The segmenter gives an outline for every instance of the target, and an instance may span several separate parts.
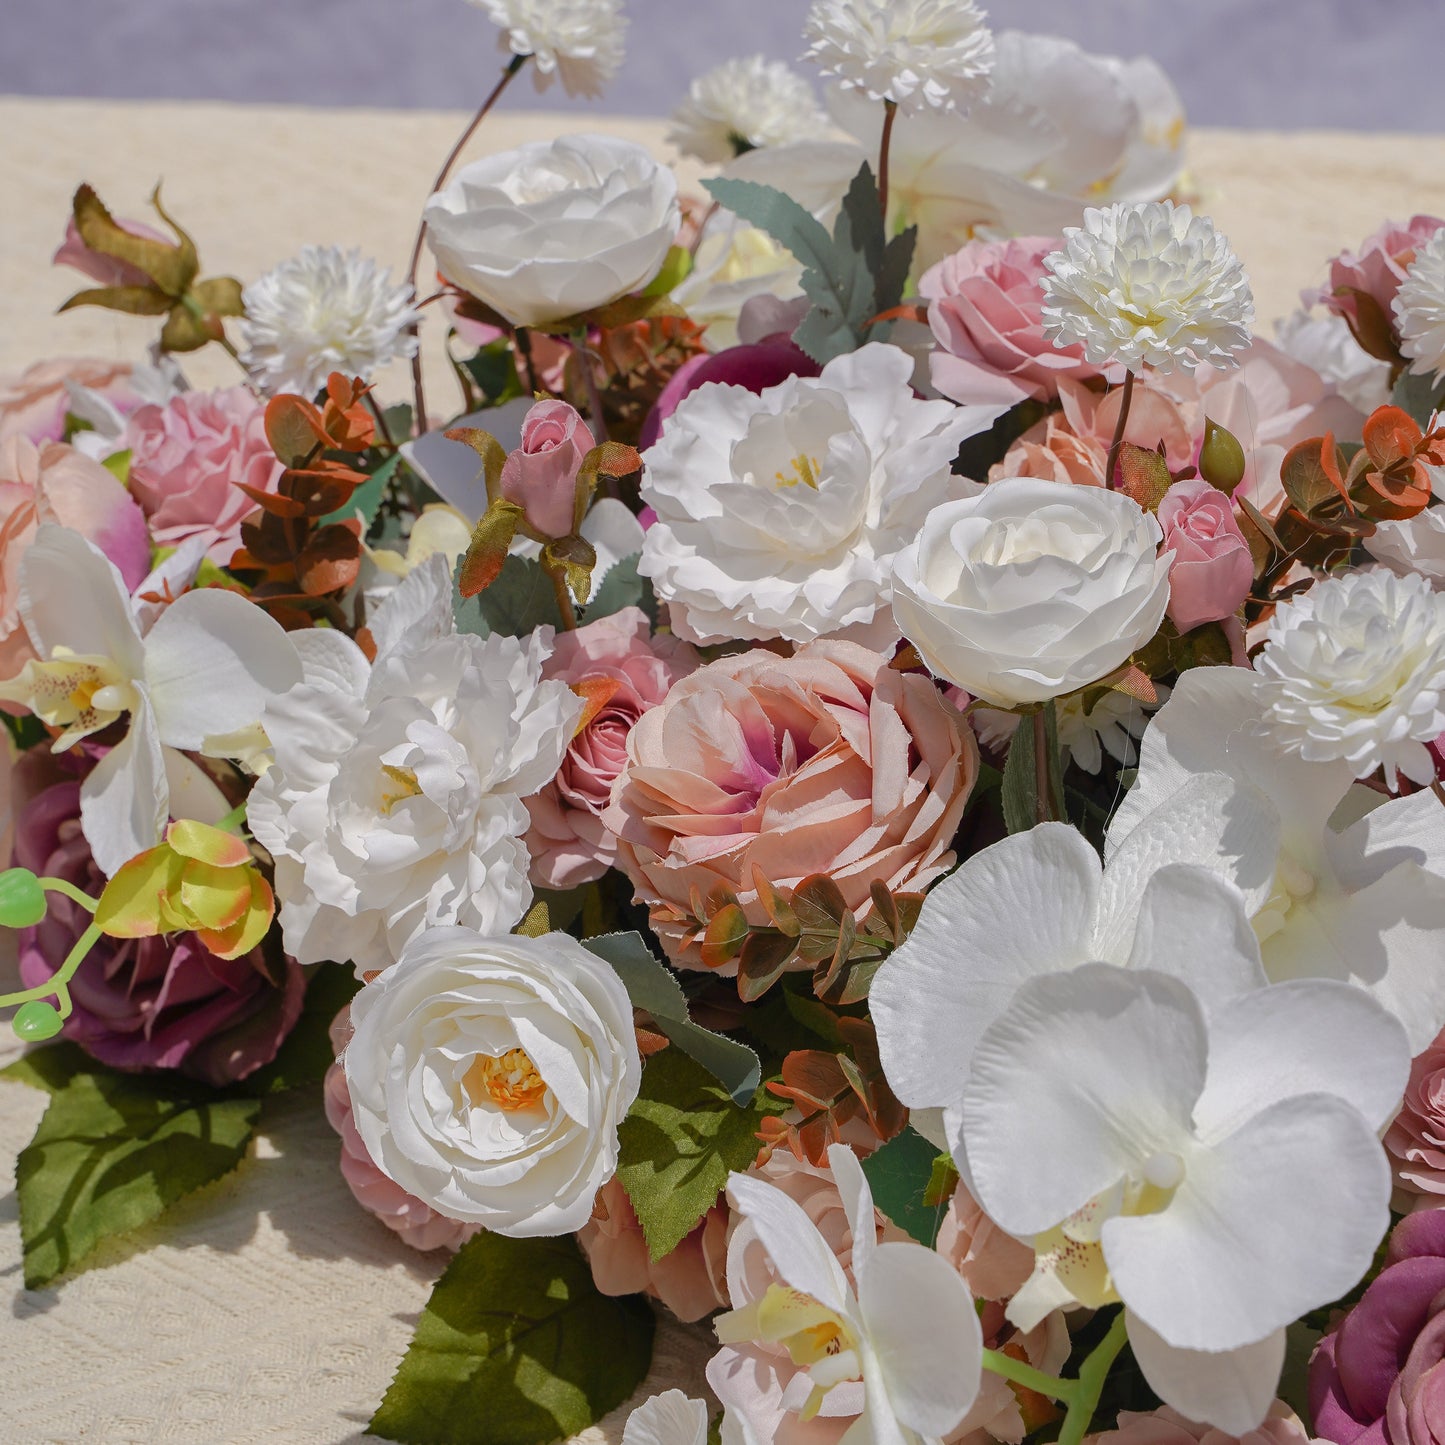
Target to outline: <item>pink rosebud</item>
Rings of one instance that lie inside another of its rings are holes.
[[[576,409],[562,400],[543,400],[532,406],[523,422],[521,446],[509,455],[501,473],[502,496],[524,508],[529,527],[541,536],[558,539],[573,533],[575,482],[584,457],[596,446],[592,433]]]
[[[151,279],[146,273],[130,263],[94,250],[83,241],[73,218],[68,221],[64,240],[52,258],[52,264],[71,266],[104,287],[136,286],[147,287],[152,285]],[[173,245],[163,234],[141,222],[122,218],[115,218],[118,227],[134,236]]]
[[[1361,323],[1358,292],[1368,297],[1379,307],[1387,324],[1393,325],[1392,304],[1418,249],[1431,239],[1445,224],[1445,220],[1427,215],[1416,215],[1404,224],[1389,222],[1363,242],[1358,253],[1343,252],[1332,260],[1329,285],[1303,297],[1308,302],[1317,302],[1357,326]]]
[[[1232,616],[1246,597],[1253,579],[1254,562],[1227,495],[1198,478],[1179,482],[1170,487],[1159,506],[1158,519],[1164,535],[1163,546],[1175,554],[1170,576],[1171,597],[1167,614],[1181,632]]]

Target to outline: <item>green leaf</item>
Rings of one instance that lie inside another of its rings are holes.
[[[17,716],[0,712],[0,718],[18,750],[25,750],[47,740],[49,736],[44,724],[32,714]]]
[[[239,1086],[248,1095],[262,1096],[322,1082],[335,1057],[329,1033],[330,1025],[342,1008],[350,1002],[362,986],[349,965],[326,963],[313,968],[308,979],[301,1016],[272,1061],[241,1082]]]
[[[390,457],[372,473],[366,482],[358,486],[347,503],[322,519],[318,526],[346,521],[361,513],[363,521],[363,536],[367,535],[380,507],[387,485],[395,474],[402,459],[399,452]]]
[[[525,393],[517,370],[514,352],[508,339],[500,338],[479,349],[473,356],[458,364],[470,377],[480,391],[486,406],[498,406]]]
[[[584,612],[584,621],[593,621],[613,614],[631,606],[640,607],[647,615],[652,626],[656,627],[658,616],[658,605],[649,579],[640,576],[638,570],[641,554],[637,553],[621,560],[608,570]]]
[[[661,1259],[674,1250],[718,1199],[731,1172],[744,1170],[756,1160],[759,1146],[757,1132],[767,1114],[783,1112],[788,1105],[760,1089],[746,1108],[734,1104],[701,1065],[672,1047],[649,1059],[644,1069],[639,1096],[620,1129],[621,1148],[618,1175],[638,1217],[652,1258]]]
[[[655,1323],[651,1308],[639,1297],[613,1298],[601,1295],[574,1238],[515,1239],[483,1232],[462,1247],[432,1291],[407,1352],[367,1432],[408,1445],[541,1445],[577,1434],[623,1403],[644,1379],[650,1366]]]
[[[1039,822],[1035,749],[1034,714],[1022,716],[1009,746],[1003,777],[1001,796],[1005,824],[1010,834],[1029,830]],[[1052,797],[1049,802],[1049,816],[1056,819],[1065,817],[1062,794],[1062,768],[1058,742],[1056,714],[1053,703],[1044,707],[1046,745],[1049,755],[1049,775]]]
[[[1419,374],[1407,369],[1400,376],[1393,389],[1392,400],[1394,404],[1404,410],[1424,429],[1428,429],[1433,415],[1445,402],[1445,379],[1437,383],[1434,374]]]
[[[147,1076],[82,1070],[56,1089],[34,1137],[18,1157],[16,1175],[26,1288],[41,1288],[80,1263],[104,1238],[140,1228],[186,1194],[229,1173],[243,1158],[260,1106],[254,1099],[216,1097],[200,1086]]]
[[[927,1206],[924,1199],[933,1178],[934,1164],[938,1157],[938,1149],[914,1129],[908,1128],[863,1160],[862,1167],[873,1194],[875,1206],[896,1225],[904,1230],[914,1239],[930,1248],[934,1245],[947,1205]]]
[[[454,582],[454,610],[458,630],[486,637],[493,632],[516,637],[526,637],[539,625],[549,625],[560,630],[562,623],[552,585],[537,562],[512,554],[506,560],[496,580],[473,600],[462,600]]]
[[[94,1069],[94,1061],[76,1044],[67,1041],[28,1050],[16,1060],[0,1069],[0,1077],[54,1093],[66,1087],[77,1073]]]

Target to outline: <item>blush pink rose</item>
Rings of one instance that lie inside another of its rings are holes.
[[[576,481],[584,457],[596,445],[592,433],[577,410],[562,400],[543,400],[532,406],[523,421],[520,446],[509,455],[501,473],[500,486],[503,496],[524,509],[528,525],[540,536],[559,539],[573,533]]]
[[[1056,396],[1061,375],[1083,382],[1101,373],[1086,361],[1080,344],[1060,349],[1044,338],[1042,321],[1044,258],[1062,244],[1057,238],[1026,237],[1001,241],[973,241],[923,273],[918,290],[928,302],[928,321],[938,346],[930,360],[933,385],[943,394],[963,404],[1000,403],[1011,406],[1028,398],[1048,402]],[[1122,371],[1116,367],[1109,374],[1111,380],[1122,380]]]
[[[1182,371],[1163,376],[1147,372],[1138,378],[1124,433],[1124,441],[1155,451],[1162,441],[1171,471],[1178,472],[1195,463],[1203,435],[1204,416],[1195,383],[1189,374]],[[1116,429],[1122,400],[1122,388],[1114,388],[1102,394],[1068,377],[1060,378],[1059,391],[1065,422],[1076,437],[1090,439],[1108,449]]]
[[[535,885],[562,890],[601,878],[616,862],[617,842],[600,817],[609,802],[614,781],[627,761],[627,739],[640,716],[661,702],[675,681],[699,666],[693,647],[669,636],[652,637],[647,617],[639,608],[629,608],[557,637],[552,655],[543,666],[543,678],[563,681],[581,694],[588,705],[555,779],[525,802],[532,822],[526,838]]]
[[[1427,215],[1415,215],[1406,223],[1389,222],[1363,242],[1358,252],[1343,251],[1331,261],[1329,284],[1304,298],[1308,302],[1317,302],[1355,325],[1359,320],[1359,302],[1355,292],[1363,293],[1379,306],[1386,322],[1393,327],[1393,302],[1418,251],[1445,225],[1445,220]]]
[[[12,678],[35,654],[19,614],[21,561],[42,522],[54,522],[79,532],[97,545],[116,566],[129,590],[139,584],[149,572],[152,549],[143,514],[125,488],[107,468],[64,443],[50,442],[38,447],[19,435],[0,441],[0,678]]]
[[[791,658],[759,649],[721,659],[680,680],[661,704],[641,716],[628,737],[628,757],[602,821],[619,838],[618,857],[674,964],[701,968],[702,902],[719,884],[733,891],[751,924],[765,926],[769,918],[757,894],[753,872],[787,890],[812,873],[828,872],[859,917],[867,915],[874,880],[893,890],[922,890],[952,866],[951,842],[979,769],[977,746],[967,722],[925,676],[895,671],[886,658],[852,642],[825,639],[801,646]]]
[[[1163,548],[1175,553],[1170,573],[1170,600],[1167,614],[1181,632],[1234,615],[1250,590],[1255,569],[1248,544],[1235,518],[1231,498],[1201,479],[1196,478],[1173,483],[1160,503],[1157,514],[1163,533]]]
[[[1055,413],[1032,428],[1010,446],[1003,459],[989,470],[989,481],[1016,476],[1039,478],[1077,485],[1103,486],[1108,454],[1108,444],[1095,437],[1080,437]]]
[[[682,1322],[692,1323],[728,1305],[726,1257],[729,1212],[724,1200],[715,1205],[673,1251],[660,1260],[652,1261],[640,1223],[621,1183],[614,1177],[599,1191],[591,1220],[578,1232],[578,1241],[589,1261],[595,1284],[601,1293],[615,1297],[644,1293],[656,1299]]]
[[[1413,1061],[1402,1109],[1386,1133],[1384,1142],[1391,1159],[1397,1191],[1397,1202],[1404,1212],[1417,1207],[1445,1207],[1445,1031]]]
[[[52,264],[69,266],[81,272],[102,287],[138,286],[147,287],[153,284],[146,272],[125,261],[94,250],[84,242],[72,217],[68,222],[64,239],[52,258]],[[115,218],[115,223],[120,229],[137,237],[161,242],[173,247],[175,242],[145,223],[123,218]]]
[[[1035,1255],[1031,1247],[1000,1230],[984,1212],[966,1187],[961,1182],[956,1189],[938,1233],[935,1249],[955,1268],[977,1299],[989,1301],[1008,1300],[1027,1280],[1034,1269]]]
[[[1192,1423],[1167,1406],[1149,1413],[1121,1412],[1114,1430],[1086,1437],[1086,1445],[1310,1445],[1310,1436],[1292,1410],[1281,1401],[1276,1401],[1260,1427],[1239,1437],[1231,1436],[1216,1428]]]
[[[257,506],[237,484],[244,483],[262,491],[273,492],[283,469],[265,436],[263,406],[244,386],[207,392],[183,392],[163,406],[150,405],[139,408],[129,419],[127,443],[133,452],[129,487],[147,514],[156,543],[170,548],[193,538],[203,539],[210,560],[225,567],[239,547],[241,523]]]
[[[37,444],[61,440],[70,403],[67,381],[97,392],[123,412],[135,406],[139,400],[128,383],[132,369],[129,364],[95,359],[60,359],[35,363],[17,376],[0,377],[0,443],[21,436]]]

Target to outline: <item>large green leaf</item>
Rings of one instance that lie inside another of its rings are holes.
[[[862,1168],[872,1191],[875,1207],[918,1242],[933,1248],[946,1210],[946,1203],[930,1206],[925,1202],[939,1157],[937,1148],[914,1129],[909,1128],[883,1145],[863,1161]]]
[[[756,1158],[759,1147],[757,1132],[767,1114],[780,1112],[787,1106],[760,1089],[745,1108],[734,1103],[703,1066],[673,1047],[651,1058],[644,1069],[640,1094],[620,1129],[621,1151],[618,1175],[637,1215],[653,1260],[670,1254],[714,1204],[725,1187],[730,1172],[745,1170]]]
[[[1423,428],[1429,427],[1434,414],[1445,402],[1445,384],[1438,383],[1434,374],[1419,374],[1407,369],[1401,373],[1393,388],[1392,399],[1394,404],[1407,412]]]
[[[517,555],[507,557],[496,580],[473,599],[462,599],[454,584],[454,611],[458,630],[486,637],[493,632],[516,637],[526,637],[539,625],[549,625],[560,630],[562,623],[553,586],[537,562]]]
[[[655,1317],[640,1297],[614,1298],[600,1295],[574,1238],[514,1239],[482,1232],[463,1247],[435,1286],[401,1365],[368,1431],[406,1445],[542,1445],[580,1432],[627,1399],[647,1374],[651,1359]]]
[[[1010,742],[1003,775],[1001,797],[1006,828],[1010,834],[1029,830],[1039,822],[1038,793],[1038,772],[1035,742],[1035,714],[1020,717],[1019,724]],[[1053,819],[1065,818],[1062,793],[1062,766],[1058,738],[1055,705],[1051,702],[1044,707],[1045,745],[1048,762],[1048,778],[1051,796],[1044,811]]]
[[[17,1185],[26,1287],[40,1288],[80,1263],[104,1238],[136,1229],[154,1219],[182,1196],[229,1173],[244,1155],[261,1104],[255,1099],[216,1097],[202,1086],[152,1077],[89,1070],[75,1072],[63,1086],[53,1088],[50,1103],[30,1144],[20,1153],[17,1164]]]
[[[641,554],[637,553],[621,560],[608,570],[601,583],[584,610],[583,620],[588,622],[612,615],[630,606],[640,607],[647,615],[653,626],[657,624],[658,606],[650,581],[639,574],[638,569]]]

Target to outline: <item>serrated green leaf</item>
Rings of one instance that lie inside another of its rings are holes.
[[[863,1160],[862,1167],[873,1194],[875,1207],[918,1242],[933,1248],[947,1205],[928,1206],[924,1201],[932,1180],[938,1149],[914,1129],[908,1128]]]
[[[54,1093],[33,1139],[19,1154],[16,1175],[26,1288],[40,1288],[83,1261],[104,1238],[138,1229],[185,1195],[228,1174],[243,1158],[260,1106],[256,1099],[217,1097],[201,1086],[148,1076],[96,1071],[77,1072]]]
[[[94,1061],[77,1045],[68,1041],[62,1041],[30,1049],[0,1070],[0,1077],[53,1093],[65,1087],[77,1073],[94,1069]]]
[[[876,274],[875,314],[890,310],[900,305],[904,298],[916,248],[918,228],[914,225],[888,241]],[[876,331],[872,339],[881,339]]]
[[[507,558],[497,579],[475,599],[462,599],[454,579],[453,590],[454,614],[458,631],[486,637],[495,632],[514,637],[526,637],[539,625],[549,625],[560,630],[562,623],[552,585],[537,562],[513,554]]]
[[[584,611],[584,621],[593,621],[616,613],[630,606],[640,607],[648,617],[651,625],[656,627],[658,616],[658,604],[649,579],[640,576],[638,570],[641,554],[637,553],[619,561],[609,569]]]
[[[262,1096],[322,1082],[335,1057],[329,1033],[330,1025],[342,1008],[350,1002],[362,986],[349,965],[326,963],[313,968],[308,979],[301,1015],[272,1062],[242,1081],[238,1087],[247,1094]]]
[[[652,1057],[644,1068],[639,1096],[621,1127],[618,1176],[639,1219],[652,1259],[661,1259],[674,1250],[714,1204],[725,1187],[730,1172],[745,1170],[756,1158],[759,1146],[756,1134],[766,1116],[783,1111],[787,1105],[760,1089],[746,1108],[734,1104],[704,1068],[674,1047]]]
[[[596,1290],[589,1267],[574,1238],[514,1239],[483,1232],[462,1247],[432,1291],[407,1352],[367,1432],[408,1445],[542,1445],[577,1434],[627,1399],[648,1374],[655,1323],[651,1308],[640,1297],[610,1298]]]

